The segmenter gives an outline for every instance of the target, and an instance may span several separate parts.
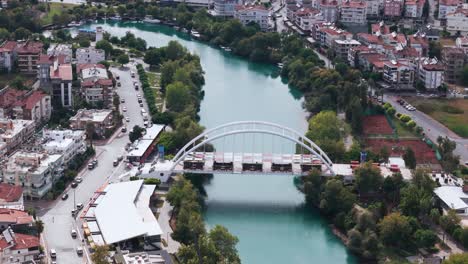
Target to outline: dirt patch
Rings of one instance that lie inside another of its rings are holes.
[[[363,128],[364,134],[368,135],[375,134],[385,135],[389,135],[393,134],[393,130],[389,124],[385,116],[383,115],[370,115],[372,116],[368,116],[364,117],[363,122]]]
[[[436,156],[435,151],[430,148],[426,143],[420,140],[406,140],[384,139],[367,139],[366,144],[368,148],[375,152],[379,152],[381,148],[385,146],[390,150],[392,155],[403,155],[405,151],[405,148],[410,148],[414,151],[417,163],[418,164],[438,164]]]

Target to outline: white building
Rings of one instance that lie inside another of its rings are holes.
[[[27,262],[29,261],[33,261],[39,257],[40,253],[40,244],[39,237],[31,235],[22,234],[13,232],[12,228],[6,228],[2,233],[0,237],[0,263],[4,264],[23,263],[36,263],[34,262]]]
[[[447,23],[446,30],[452,34],[458,34],[458,33],[463,36],[468,36],[468,9],[464,9],[460,8],[451,13],[447,13],[446,17]]]
[[[258,24],[262,30],[267,30],[269,27],[269,10],[265,8],[265,7],[261,5],[250,6],[237,5],[236,8],[235,14],[235,18],[239,20],[245,25],[250,24],[248,23],[254,22]]]
[[[367,16],[371,17],[375,17],[379,16],[380,9],[381,5],[381,1],[382,2],[384,1],[374,0],[368,0],[366,1],[367,7],[367,11],[366,9],[367,15]]]
[[[96,28],[96,37],[95,41],[97,42],[104,39],[104,31],[102,27],[100,26]]]
[[[24,195],[34,198],[42,198],[52,187],[53,183],[63,175],[63,160],[62,155],[58,154],[50,155],[44,152],[34,152],[18,151],[10,157],[3,169],[3,180],[5,183],[23,186]]]
[[[333,49],[335,53],[336,57],[342,58],[343,62],[348,60],[348,54],[350,49],[354,47],[360,46],[362,44],[358,41],[353,39],[344,39],[346,40],[336,39],[338,40],[334,40]]]
[[[340,21],[345,24],[355,24],[362,25],[367,23],[367,2],[360,0],[350,0],[342,2],[341,8],[341,12]]]
[[[466,37],[458,37],[456,40],[456,46],[457,48],[461,48],[464,49],[465,53],[467,53],[468,49],[468,37],[464,36]]]
[[[435,59],[423,58],[419,60],[418,70],[417,68],[418,75],[418,79],[423,82],[426,89],[429,90],[435,90],[444,83],[444,66]]]
[[[6,154],[9,153],[20,145],[30,137],[31,137],[34,132],[35,126],[34,121],[30,120],[26,120],[16,119],[13,120],[9,119],[0,119],[0,157],[2,157]]]
[[[339,16],[338,2],[335,0],[321,0],[318,4],[318,9],[321,11],[325,21],[333,23],[337,21]]]
[[[405,6],[405,16],[411,18],[420,18],[422,17],[423,9],[425,2],[425,0],[407,0],[405,3],[404,8]]]
[[[459,0],[439,0],[439,4],[438,19],[445,19],[447,14],[452,13],[454,12],[461,3],[461,1]]]
[[[468,193],[467,195],[465,185],[463,188],[458,186],[453,186],[445,185],[447,186],[442,186],[435,189],[434,192],[441,201],[443,202],[446,209],[452,209],[456,211],[456,213],[464,216],[468,216]]]
[[[145,244],[144,249],[156,249],[161,248],[161,237],[162,231],[156,218],[149,206],[150,199],[153,194],[155,189],[155,185],[144,185],[142,179],[137,181],[132,181],[116,183],[108,185],[100,196],[96,199],[94,213],[96,222],[103,240],[104,244],[116,244],[123,243],[128,240],[140,237],[144,239]]]
[[[74,158],[78,154],[84,153],[86,150],[86,134],[84,130],[53,130],[43,129],[43,140],[42,147],[50,154],[59,154],[63,155],[64,164],[66,164]]]
[[[76,55],[77,63],[80,64],[96,64],[100,62],[105,60],[105,54],[104,50],[100,49],[97,49],[93,47],[90,47],[86,48],[78,48],[76,51]]]
[[[188,6],[197,7],[201,7],[208,8],[213,4],[213,0],[174,0],[174,2],[179,3],[183,3]]]
[[[325,23],[324,18],[322,14],[319,10],[312,8],[301,8],[294,13],[294,22],[301,30],[306,31],[312,31],[314,25],[320,23]]]
[[[47,54],[50,58],[51,56],[58,57],[61,55],[64,56],[64,60],[63,63],[71,63],[71,61],[73,57],[72,49],[72,45],[68,44],[51,44],[47,51]]]
[[[214,14],[215,16],[234,17],[235,13],[235,6],[239,4],[239,0],[214,0]]]

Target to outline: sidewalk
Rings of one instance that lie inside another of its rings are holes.
[[[164,203],[160,210],[158,221],[163,232],[161,238],[167,241],[167,247],[162,246],[164,247],[162,248],[166,250],[171,254],[177,253],[178,250],[181,245],[180,244],[180,243],[172,239],[171,235],[173,232],[171,227],[170,226],[169,222],[170,220],[173,207],[166,201],[165,197],[161,199],[164,199]]]

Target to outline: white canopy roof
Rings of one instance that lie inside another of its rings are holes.
[[[455,210],[464,209],[468,208],[468,194],[464,193],[461,187],[455,186],[443,186],[436,188],[434,191],[435,193],[446,205]]]

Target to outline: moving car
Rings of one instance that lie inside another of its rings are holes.
[[[117,82],[117,86],[120,87],[121,87],[121,83],[119,82]]]
[[[90,170],[94,169],[94,165],[91,161],[89,164],[88,162],[88,169]]]
[[[121,98],[121,103],[125,103],[125,99],[123,98]]]
[[[126,119],[126,122],[130,122],[130,121],[129,117],[124,118]]]
[[[50,257],[53,259],[55,259],[57,256],[56,250],[52,248],[51,250],[50,248]]]
[[[82,203],[78,203],[76,206],[78,210],[79,208],[79,210],[83,208],[83,204]]]
[[[72,229],[71,232],[71,234],[72,238],[76,238],[77,237],[77,233],[76,230]]]
[[[69,195],[67,193],[62,195],[62,200],[64,200],[68,199]]]
[[[78,185],[78,183],[76,182],[72,182],[71,185],[72,188],[76,188]]]
[[[98,160],[97,159],[93,159],[92,163],[96,166],[98,165]]]
[[[131,71],[131,77],[134,78],[135,78],[135,72],[133,71]]]
[[[122,112],[127,112],[127,108],[125,107],[124,106],[122,110],[124,111]]]
[[[115,167],[118,166],[119,162],[116,158],[113,162],[113,166]]]
[[[82,254],[83,256],[83,248],[80,246],[79,245],[76,249],[77,255],[81,256]]]

